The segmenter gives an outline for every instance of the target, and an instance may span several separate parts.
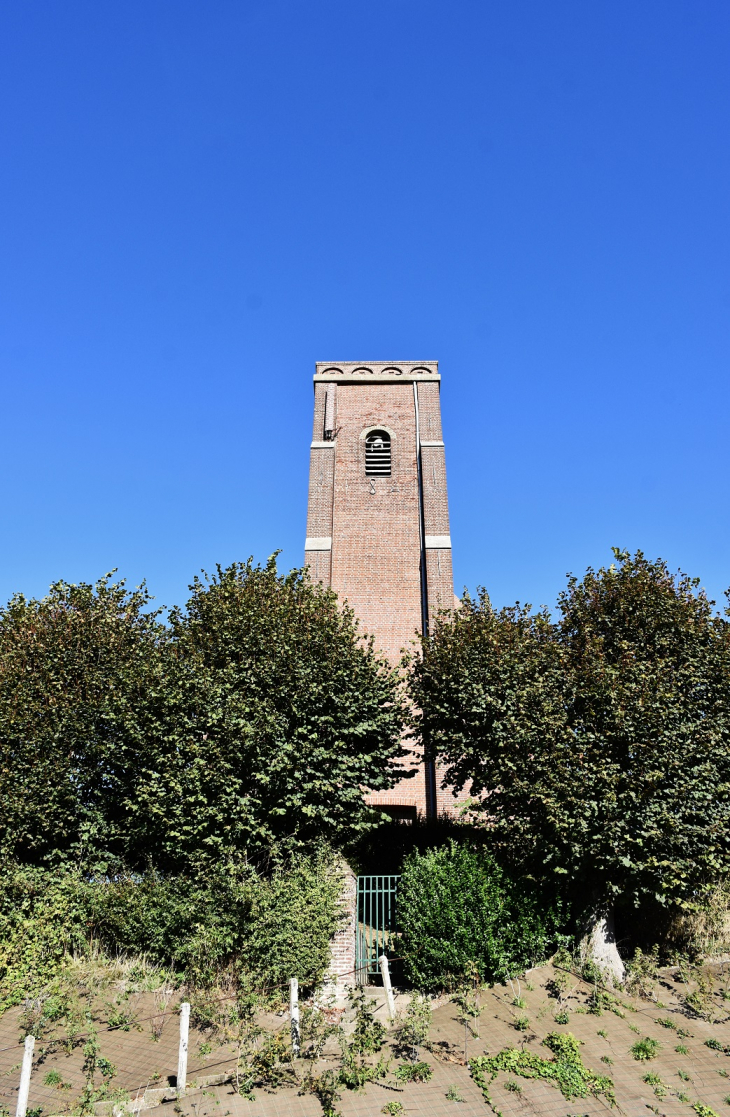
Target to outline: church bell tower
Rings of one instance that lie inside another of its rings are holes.
[[[308,515],[305,559],[313,578],[331,586],[353,609],[363,629],[395,666],[418,632],[427,634],[431,617],[439,610],[453,608],[454,596],[444,448],[440,411],[440,378],[437,362],[317,363],[314,378],[314,426],[311,447]],[[397,817],[432,816],[453,808],[454,798],[446,792],[448,803],[442,802],[433,765],[422,763],[416,777],[404,780],[390,791],[373,793],[368,800]]]

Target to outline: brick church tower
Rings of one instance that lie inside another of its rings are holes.
[[[314,378],[314,427],[311,448],[309,496],[305,560],[313,577],[329,585],[352,606],[364,632],[373,635],[377,646],[395,666],[418,632],[428,632],[429,618],[440,609],[453,607],[454,599],[444,449],[440,413],[440,379],[437,362],[353,363],[317,363]],[[453,809],[454,797],[439,790],[433,765],[422,763],[415,777],[404,780],[389,792],[374,793],[369,800],[398,817],[429,816]]]

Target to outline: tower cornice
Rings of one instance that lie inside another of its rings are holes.
[[[314,382],[357,383],[381,383],[421,381],[425,382],[440,381],[440,375],[438,371],[438,361],[399,361],[379,362],[316,362],[316,370],[313,378]]]

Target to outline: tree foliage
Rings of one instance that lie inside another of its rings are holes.
[[[301,570],[279,576],[273,557],[266,565],[235,564],[204,581],[195,580],[187,609],[173,611],[168,627],[151,611],[145,587],[130,592],[107,577],[93,586],[58,583],[42,601],[16,596],[0,614],[0,848],[3,854],[34,864],[71,862],[94,872],[131,870],[181,872],[222,861],[262,863],[325,840],[339,846],[379,820],[364,804],[363,790],[392,787],[396,777],[395,761],[402,755],[403,706],[397,676],[360,633],[351,610],[339,607],[334,593],[312,582]]]
[[[170,866],[203,859],[217,860],[233,849],[259,860],[271,851],[303,848],[323,838],[343,844],[378,819],[364,804],[364,790],[392,787],[396,778],[395,760],[403,755],[401,736],[404,713],[397,676],[360,635],[352,611],[338,606],[336,595],[299,571],[278,575],[273,557],[264,567],[236,563],[205,581],[196,580],[186,611],[173,611],[167,673],[169,691],[164,733],[155,742],[153,755],[138,776],[138,830],[140,846],[153,832],[158,853]]]
[[[15,595],[0,615],[0,852],[37,865],[62,858],[98,862],[120,853],[126,845],[127,802],[134,793],[135,771],[151,737],[149,718],[150,697],[162,686],[160,667],[165,635],[157,614],[149,611],[150,598],[143,586],[130,593],[106,576],[95,585],[56,583],[41,601]]]
[[[495,611],[484,592],[475,602],[467,598],[453,620],[442,619],[413,669],[412,695],[421,712],[420,731],[447,764],[446,781],[472,789],[480,815],[507,856],[545,872],[567,876],[577,889],[602,901],[621,894],[637,902],[650,898],[664,905],[694,905],[730,868],[730,629],[692,578],[671,575],[664,562],[616,551],[615,564],[570,580],[560,598],[558,619],[519,606]]]

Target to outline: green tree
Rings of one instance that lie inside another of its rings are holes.
[[[615,551],[616,563],[596,571],[589,569],[581,582],[572,576],[560,598],[558,620],[518,607],[495,611],[485,595],[466,601],[453,620],[442,619],[412,670],[412,697],[421,711],[420,732],[447,763],[446,780],[471,789],[481,814],[505,853],[542,872],[568,877],[576,890],[606,908],[616,897],[668,906],[695,907],[730,868],[730,628],[692,578],[671,575],[663,561]]]
[[[135,771],[149,736],[149,700],[161,683],[161,649],[166,637],[143,586],[130,593],[108,575],[94,585],[57,582],[41,601],[17,595],[0,611],[0,851],[3,857],[39,864],[69,860],[98,863],[123,854],[126,844],[127,803],[133,792]]]
[[[360,634],[351,609],[339,607],[335,593],[311,581],[305,571],[278,574],[274,556],[263,567],[236,563],[192,584],[188,608],[171,612],[171,642],[168,648],[165,729],[137,775],[136,842],[139,858],[152,844],[159,862],[171,868],[244,854],[260,863],[272,851],[299,850],[323,839],[340,846],[377,822],[379,816],[364,805],[364,791],[391,787],[402,772],[395,762],[406,754],[401,743],[404,709],[398,676]]]

